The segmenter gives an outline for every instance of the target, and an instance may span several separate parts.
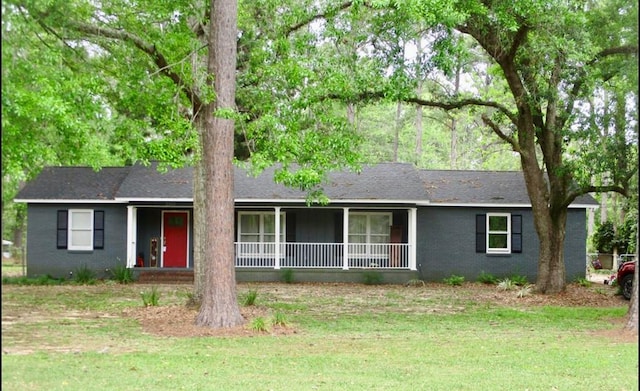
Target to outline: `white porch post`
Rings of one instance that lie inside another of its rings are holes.
[[[127,233],[126,268],[133,268],[136,263],[136,242],[137,220],[137,208],[131,205],[127,205]]]
[[[343,266],[343,270],[349,270],[349,265],[348,261],[349,257],[348,245],[349,231],[349,208],[345,207],[343,210]]]
[[[409,222],[408,238],[409,246],[409,266],[408,264],[410,270],[417,270],[416,264],[417,244],[417,208],[412,208],[408,210],[409,214],[408,218]]]
[[[280,225],[281,227],[280,220],[280,213],[281,207],[277,206],[275,209],[275,264],[274,269],[280,269]]]

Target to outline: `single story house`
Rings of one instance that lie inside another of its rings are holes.
[[[405,283],[410,280],[438,281],[456,274],[471,282],[484,272],[500,278],[512,275],[526,276],[533,283],[537,275],[538,245],[530,203],[521,172],[487,171],[425,170],[404,163],[385,163],[364,167],[360,173],[345,171],[332,173],[322,189],[330,201],[324,205],[306,203],[307,193],[272,182],[274,169],[269,169],[254,178],[241,168],[235,168],[235,260],[237,281],[280,281],[286,272],[293,273],[294,281],[361,282],[367,273],[378,273],[384,283]],[[100,277],[107,277],[110,269],[119,264],[134,269],[136,276],[145,271],[193,271],[193,214],[192,167],[160,172],[155,163],[148,166],[107,167],[97,171],[87,167],[47,167],[20,191],[15,201],[27,203],[27,276],[34,277],[45,275],[61,278],[82,267],[90,267]],[[585,196],[570,204],[566,228],[565,261],[568,281],[586,275],[587,209],[598,206],[593,198]]]

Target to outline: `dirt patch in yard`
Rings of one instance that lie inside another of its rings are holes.
[[[419,313],[451,313],[464,310],[464,306],[472,302],[479,305],[490,304],[511,307],[557,306],[584,307],[615,307],[629,303],[618,295],[615,288],[607,285],[593,284],[587,287],[577,284],[568,284],[566,291],[556,295],[543,295],[520,290],[500,291],[495,286],[476,283],[466,283],[461,286],[451,286],[444,284],[432,283],[421,286],[369,286],[357,284],[239,284],[239,295],[248,290],[256,290],[261,297],[268,297],[270,301],[289,303],[304,302],[305,297],[326,298],[326,302],[319,311],[325,312],[319,315],[330,316],[366,311],[370,313],[378,311],[388,311],[384,307],[385,299],[391,297],[402,305],[397,311]],[[144,331],[153,335],[180,337],[203,336],[249,336],[267,333],[273,335],[286,335],[298,333],[294,325],[280,326],[269,325],[268,331],[255,331],[250,322],[259,317],[268,321],[274,317],[274,310],[260,305],[241,307],[241,312],[246,321],[245,325],[220,330],[196,326],[195,321],[197,310],[183,305],[154,307],[138,307],[127,309],[124,314],[139,320]],[[616,319],[616,326],[611,330],[594,331],[593,334],[609,337],[616,342],[637,342],[638,334],[623,331],[624,322]]]

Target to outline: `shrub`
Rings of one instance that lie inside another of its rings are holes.
[[[449,285],[453,286],[457,286],[462,285],[465,279],[463,276],[453,275],[451,276],[443,279],[443,282]]]
[[[133,282],[133,270],[123,265],[116,265],[111,271],[114,280],[122,284],[127,284]]]
[[[383,276],[380,272],[376,271],[365,271],[362,276],[363,278],[363,283],[366,285],[377,285],[382,284],[383,280]]]
[[[582,277],[580,277],[576,279],[576,282],[581,286],[586,287],[590,287],[592,282],[587,279]]]
[[[141,292],[141,296],[143,301],[143,305],[146,307],[151,306],[157,306],[159,302],[160,294],[155,286],[149,291]]]
[[[286,317],[283,312],[277,312],[274,317],[273,322],[274,325],[283,326],[287,326],[288,324]]]
[[[504,280],[499,281],[498,286],[497,284],[498,289],[505,291],[511,290],[515,289],[516,285],[515,283],[508,278],[502,279]]]
[[[520,298],[530,295],[533,291],[533,286],[529,284],[526,284],[520,288],[517,293],[517,297]]]
[[[244,297],[242,302],[244,306],[251,306],[255,305],[255,302],[257,298],[257,291],[255,290],[249,290],[249,291]]]
[[[294,282],[294,273],[293,269],[284,269],[282,272],[282,277],[284,282],[289,284]]]
[[[482,271],[478,277],[477,280],[478,282],[486,284],[495,284],[499,281],[498,280],[494,275]]]
[[[95,284],[96,280],[96,275],[94,271],[85,265],[76,268],[72,275],[75,282],[79,284],[88,285]]]
[[[419,279],[411,279],[404,285],[407,286],[411,286],[416,287],[420,286],[424,287],[425,286],[425,282],[423,280]]]
[[[2,277],[2,284],[25,285],[29,286],[34,285],[60,285],[64,283],[65,279],[58,279],[54,278],[49,275],[42,275],[35,278],[29,278],[25,276],[7,277]]]
[[[612,253],[615,241],[615,232],[613,223],[610,221],[605,221],[600,224],[597,228],[593,236],[593,243],[599,253]]]
[[[529,283],[526,276],[518,275],[512,275],[508,278],[516,285],[519,286],[523,286]]]
[[[251,321],[250,325],[250,329],[256,331],[263,332],[267,332],[268,330],[267,324],[266,320],[262,317],[256,317]]]

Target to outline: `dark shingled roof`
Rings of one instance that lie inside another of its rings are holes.
[[[113,200],[122,182],[130,171],[131,167],[105,167],[98,171],[88,167],[45,167],[37,177],[29,182],[17,195],[15,199],[36,200]]]
[[[357,173],[350,171],[333,172],[328,174],[328,182],[321,186],[324,193],[330,200],[363,200],[390,201],[411,200],[416,201],[425,199],[426,194],[420,183],[420,178],[416,169],[411,164],[391,163],[384,163],[376,165],[363,167],[361,173]],[[290,199],[303,200],[306,196],[305,192],[295,189],[288,188],[283,185],[274,183],[273,179],[276,168],[272,167],[264,171],[257,177],[250,176],[240,169],[236,169],[235,182],[235,198],[251,200],[280,199]]]
[[[441,205],[530,205],[522,172],[512,171],[418,170],[412,164],[394,163],[383,163],[372,166],[364,166],[361,173],[345,171],[329,173],[327,182],[322,187],[325,194],[333,203],[343,200],[358,201],[372,201],[394,203],[403,202]],[[87,167],[46,167],[39,176],[27,184],[16,197],[16,201],[58,200],[62,201],[87,200],[170,200],[191,200],[193,168],[188,167],[160,172],[155,163],[148,167],[139,164],[129,167],[107,167],[97,172]],[[267,169],[256,177],[251,176],[243,169],[235,167],[235,200],[267,202],[273,200],[304,201],[307,194],[300,190],[286,187],[273,181],[274,167]],[[594,199],[587,195],[577,199],[573,204],[588,205],[598,205]]]

